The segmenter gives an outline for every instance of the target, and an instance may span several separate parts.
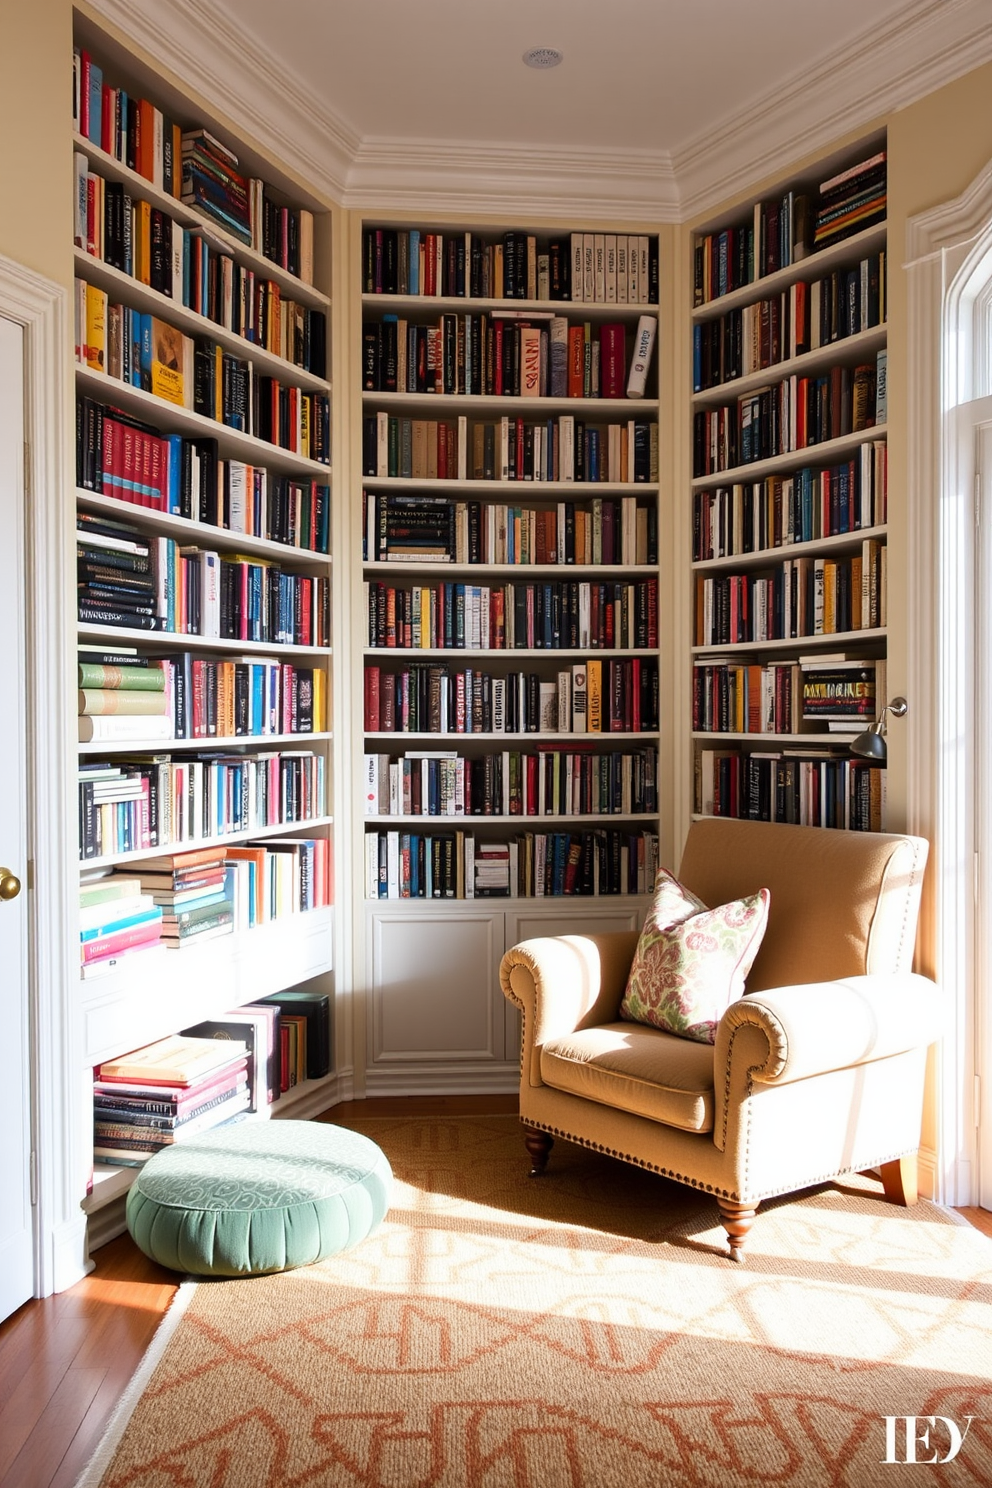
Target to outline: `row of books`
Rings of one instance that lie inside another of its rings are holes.
[[[608,304],[658,304],[658,236],[576,232],[548,239],[513,230],[488,238],[484,234],[372,227],[363,230],[363,293],[520,300],[556,300]]]
[[[597,828],[583,831],[520,832],[508,840],[477,841],[472,831],[419,833],[389,829],[365,834],[365,883],[367,899],[452,899],[626,895],[650,893],[658,868],[658,834],[644,829]]]
[[[772,298],[763,299],[693,326],[693,389],[697,393],[839,341],[886,322],[886,256],[884,251],[867,257],[850,269],[840,269],[812,282],[799,281]]]
[[[498,502],[469,501],[421,494],[407,496],[363,491],[363,557],[364,561],[451,562],[462,564],[534,564],[647,565],[657,563],[657,509],[655,503],[639,504],[635,496],[593,498],[585,502],[556,502],[537,507],[511,506]]]
[[[698,562],[752,553],[884,525],[887,517],[887,444],[882,440],[863,443],[848,461],[822,468],[810,466],[786,476],[772,475],[760,481],[698,491],[693,494],[693,560]]]
[[[453,671],[443,666],[416,662],[396,674],[366,664],[364,676],[364,728],[371,733],[431,733],[461,735],[491,735],[551,732],[582,734],[656,731],[659,725],[659,679],[657,659],[648,657],[608,659],[590,658],[549,676],[512,671],[501,677],[475,668]]]
[[[243,243],[308,284],[313,282],[313,214],[305,209],[290,208],[276,202],[262,179],[240,176],[236,155],[203,129],[182,130],[153,103],[105,80],[103,67],[82,47],[73,51],[73,128],[91,143],[150,182],[154,187],[196,208]]]
[[[697,813],[848,830],[881,831],[885,829],[885,769],[869,762],[797,746],[777,752],[747,753],[702,749],[697,756],[696,785]]]
[[[397,417],[382,411],[363,418],[362,466],[365,477],[386,478],[529,481],[644,483],[658,480],[658,423],[631,419],[621,423],[589,422],[566,414],[537,423],[505,415],[494,421],[470,421],[463,415],[449,421]]]
[[[807,258],[810,253],[855,234],[883,220],[886,212],[886,155],[883,149],[826,179],[807,191],[788,190],[783,196],[756,202],[750,216],[737,225],[698,237],[694,246],[694,304],[699,306]]]
[[[547,312],[495,311],[481,314],[442,313],[436,324],[413,322],[392,315],[363,323],[363,391],[370,392],[536,397],[609,398],[644,397],[658,323],[654,315],[641,316],[635,328],[622,321],[571,324],[566,317]]]
[[[716,661],[693,667],[693,730],[703,732],[766,734],[796,734],[813,728],[835,733],[860,733],[875,720],[878,696],[885,696],[885,660],[846,658],[825,662],[819,659],[766,665]]]
[[[311,820],[325,813],[326,787],[325,759],[320,755],[300,750],[241,755],[230,753],[175,757],[159,755],[111,761],[81,761],[78,767],[78,794],[80,857],[87,859],[160,847]]]
[[[329,579],[285,570],[270,561],[177,544],[177,540],[159,535],[145,536],[137,527],[81,510],[77,515],[77,580],[79,620],[86,623],[254,642],[322,647],[329,644],[330,604]]]
[[[330,463],[330,407],[327,393],[309,391],[257,371],[251,358],[238,357],[207,336],[190,337],[166,320],[110,300],[108,292],[77,277],[74,298],[76,363],[149,393],[169,403],[323,465]]]
[[[650,746],[627,751],[593,752],[590,746],[547,746],[532,752],[509,750],[467,758],[454,751],[407,751],[396,760],[387,753],[364,755],[365,816],[509,816],[638,815],[657,811],[657,750]]]
[[[74,157],[76,190],[75,197],[74,243],[83,251],[181,305],[318,377],[326,376],[326,315],[283,295],[280,284],[239,263],[232,254],[220,250],[195,229],[186,229],[168,213],[133,195],[124,184],[108,180],[90,169],[87,157],[78,151]]]
[[[887,352],[880,351],[876,363],[863,363],[856,367],[836,366],[823,375],[804,377],[793,375],[772,385],[739,396],[733,404],[695,410],[693,425],[693,475],[702,477],[808,447],[885,423],[887,416]]]
[[[248,536],[257,537],[321,553],[329,552],[330,526],[330,488],[327,484],[287,477],[239,460],[220,458],[217,440],[168,433],[117,408],[78,394],[76,406],[76,487],[131,504],[167,513]]]
[[[836,558],[804,556],[783,561],[771,575],[747,573],[697,576],[695,644],[705,647],[876,629],[886,624],[887,546],[874,539],[863,539],[861,554]]]
[[[454,583],[399,588],[372,580],[365,583],[369,647],[406,649],[575,649],[654,648],[658,641],[658,588],[656,578],[629,583],[604,583],[565,581],[526,584],[517,582],[491,586]]]
[[[134,652],[124,653],[81,651],[78,669],[79,741],[199,739],[316,733],[326,728],[325,674],[321,669],[303,668],[265,658],[210,659],[187,652],[154,659]]]

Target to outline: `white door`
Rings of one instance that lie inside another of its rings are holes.
[[[0,1020],[6,1052],[0,1090],[0,1190],[5,1196],[0,1208],[0,1320],[34,1294],[34,1258],[31,1171],[30,1067],[26,871],[27,867],[25,739],[24,530],[24,429],[23,332],[19,325],[0,317],[0,638],[0,778],[4,784],[0,794]]]

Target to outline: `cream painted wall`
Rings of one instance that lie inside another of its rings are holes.
[[[0,53],[0,134],[5,144],[0,156],[0,198],[6,205],[0,216],[0,252],[71,289],[72,281],[72,156],[68,136],[71,117],[71,6],[67,0],[33,0],[29,5],[9,2],[4,7]]]

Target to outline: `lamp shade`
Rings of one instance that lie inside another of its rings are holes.
[[[852,753],[860,757],[880,762],[885,762],[887,758],[887,748],[885,739],[882,733],[882,725],[881,720],[850,741],[849,747]]]

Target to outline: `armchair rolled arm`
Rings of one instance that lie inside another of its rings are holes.
[[[782,987],[747,996],[732,1004],[718,1024],[715,1052],[715,1069],[728,1069],[731,1060],[746,1059],[751,1076],[763,1082],[783,1084],[831,1071],[859,1065],[927,1046],[940,1037],[945,1022],[941,994],[934,982],[913,972],[857,976],[834,981]]]
[[[505,996],[521,1010],[523,1017],[522,1075],[531,1085],[540,1085],[540,1050],[544,1043],[584,1028],[615,1021],[639,936],[637,930],[582,936],[537,937],[517,944],[504,954],[500,967],[500,983]]]

